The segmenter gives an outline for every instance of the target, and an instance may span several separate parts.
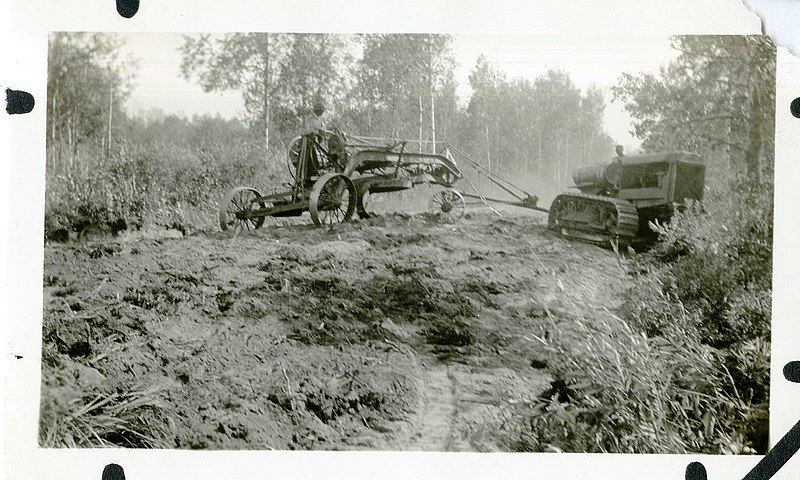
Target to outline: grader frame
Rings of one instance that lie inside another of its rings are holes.
[[[309,133],[295,138],[288,147],[287,164],[292,181],[284,191],[265,195],[253,187],[240,186],[233,189],[224,197],[219,210],[219,223],[222,230],[256,229],[262,226],[266,217],[300,216],[307,211],[316,225],[329,225],[348,221],[357,213],[362,217],[368,216],[365,205],[368,195],[409,189],[416,185],[424,183],[440,185],[445,188],[432,196],[429,209],[445,221],[455,221],[464,213],[465,203],[462,195],[452,187],[463,175],[446,145],[437,145],[441,150],[434,153],[412,152],[409,145],[421,145],[426,142],[353,136],[349,137],[337,130]]]

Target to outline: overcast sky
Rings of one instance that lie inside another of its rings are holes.
[[[611,102],[610,87],[616,83],[621,73],[655,73],[678,54],[669,47],[669,38],[665,36],[633,37],[596,37],[592,36],[570,37],[494,36],[455,36],[453,47],[457,63],[456,77],[461,100],[466,103],[470,94],[468,77],[480,53],[485,54],[498,70],[505,72],[508,79],[525,78],[532,80],[546,73],[548,69],[558,69],[568,72],[575,85],[583,90],[594,84],[606,91],[605,131],[618,143],[635,146],[639,143],[629,133],[632,128],[630,118],[621,105]],[[239,115],[243,109],[240,92],[206,93],[194,82],[188,82],[181,77],[180,70],[181,57],[178,48],[182,42],[182,34],[145,33],[121,33],[126,42],[124,52],[139,60],[134,76],[134,90],[127,106],[132,114],[152,108],[159,108],[168,113],[195,114],[219,114],[227,118]]]

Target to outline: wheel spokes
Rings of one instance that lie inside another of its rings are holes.
[[[329,225],[348,221],[355,211],[358,203],[356,188],[349,178],[340,174],[327,174],[319,179],[311,193],[309,204],[310,213],[314,222],[319,225]]]
[[[318,209],[322,218],[321,219],[325,224],[341,223],[346,216],[349,208],[349,199],[350,193],[340,178],[333,178],[323,188],[320,194]]]
[[[429,203],[429,212],[439,217],[439,219],[447,223],[453,223],[459,219],[465,213],[465,203],[462,196],[455,190],[451,189],[447,189],[439,192],[432,197]]]
[[[220,210],[220,224],[223,230],[230,228],[237,230],[245,229],[250,230],[258,229],[264,223],[264,217],[258,216],[253,216],[253,212],[265,208],[264,202],[259,201],[260,193],[253,189],[246,187],[238,187],[229,193],[224,202],[226,202]]]

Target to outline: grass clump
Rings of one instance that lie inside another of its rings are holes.
[[[731,385],[723,370],[719,354],[691,337],[651,338],[634,329],[620,317],[606,312],[593,319],[566,319],[546,327],[548,363],[554,380],[550,389],[540,397],[529,414],[529,428],[521,433],[516,448],[522,450],[545,451],[550,446],[573,452],[658,453],[714,452],[722,453],[736,443],[743,444],[744,438],[730,434],[740,420],[735,413],[744,407],[743,402],[727,393]]]
[[[436,319],[431,321],[429,325],[425,328],[424,333],[428,343],[440,346],[465,347],[475,343],[476,337],[471,326],[461,319],[456,318],[454,319]]]
[[[40,418],[39,440],[40,446],[49,448],[105,447],[150,448],[169,448],[173,446],[170,439],[170,414],[159,398],[162,387],[135,386],[131,391],[111,393],[96,391],[63,395],[63,390],[43,397]]]

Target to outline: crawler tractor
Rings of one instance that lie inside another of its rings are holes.
[[[574,183],[579,192],[563,193],[555,198],[549,210],[548,227],[563,236],[605,246],[614,245],[640,246],[653,242],[657,236],[650,228],[650,222],[666,222],[671,218],[676,208],[680,208],[688,200],[701,200],[703,195],[705,167],[700,156],[685,152],[661,153],[626,156],[618,148],[618,155],[612,163],[605,165],[582,167],[573,174]]]

